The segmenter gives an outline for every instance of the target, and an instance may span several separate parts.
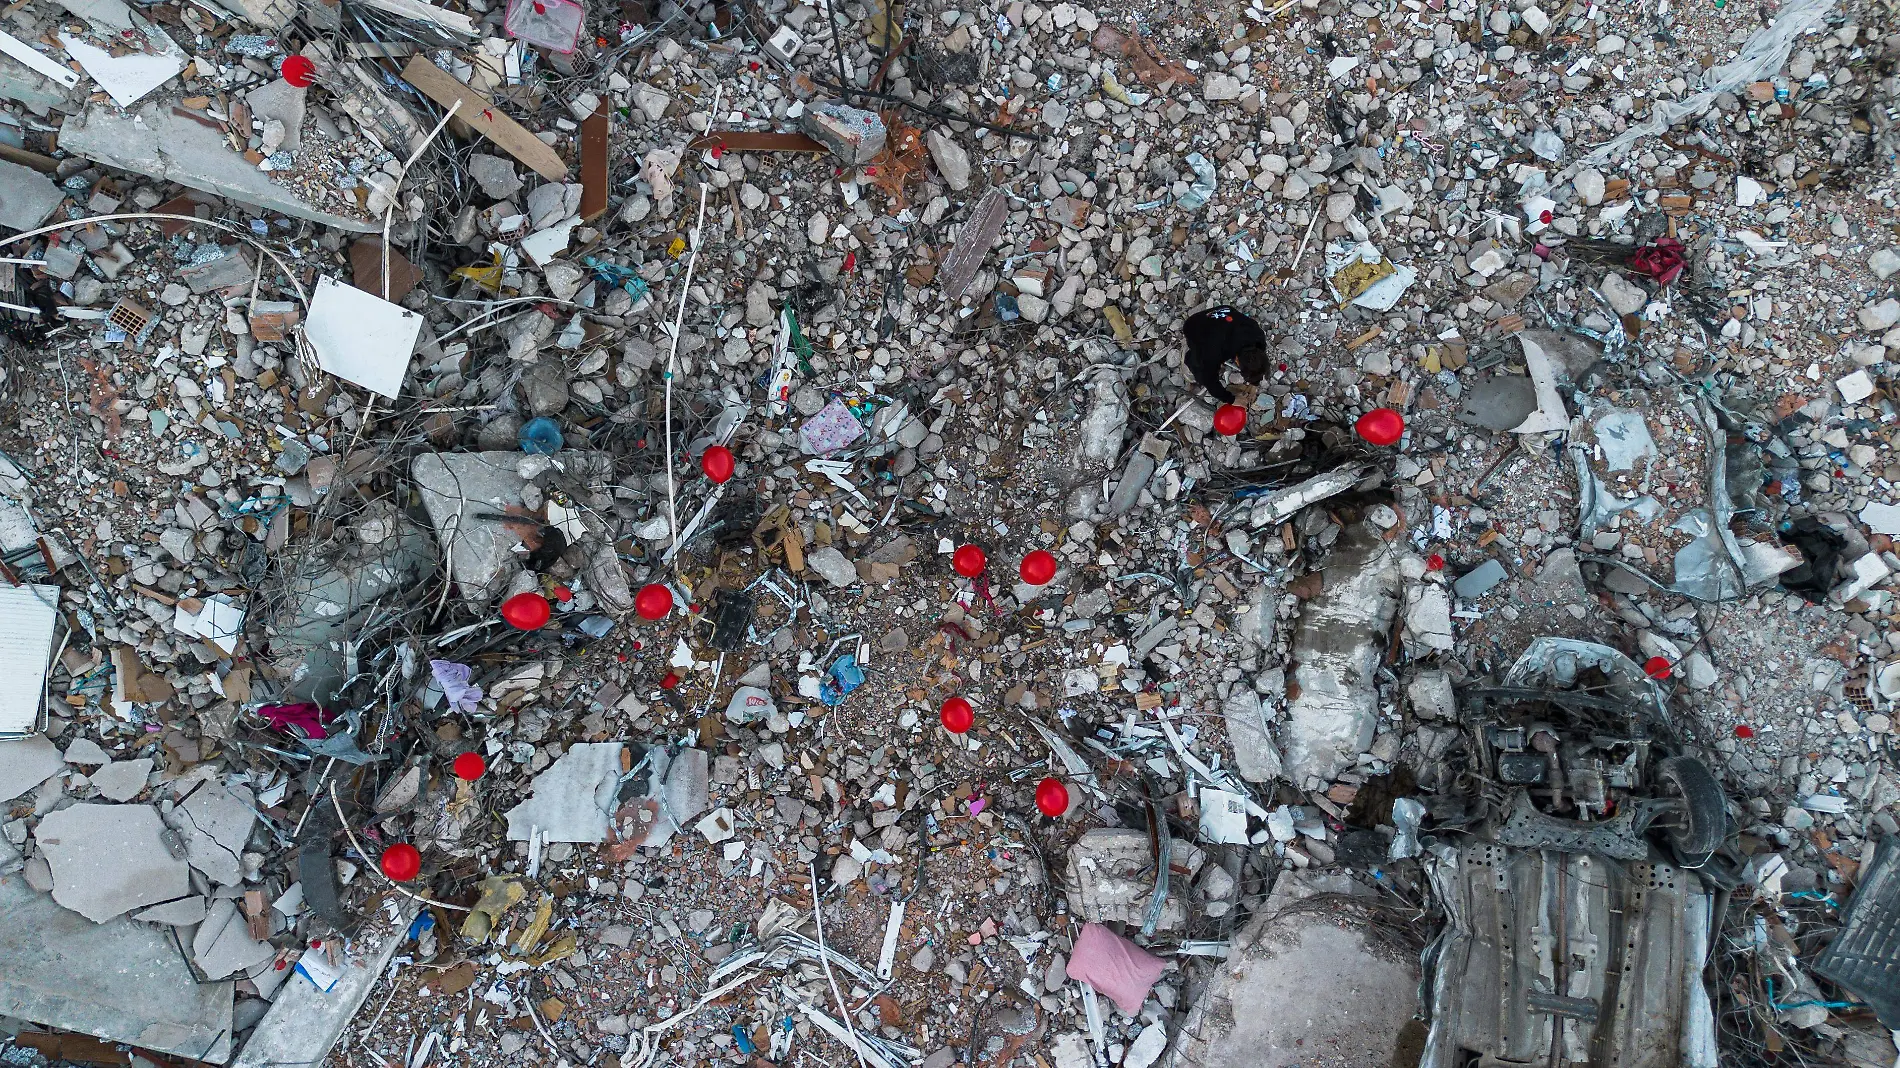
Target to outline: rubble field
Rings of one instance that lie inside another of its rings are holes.
[[[0,13],[0,1064],[67,1065],[1037,1068],[1461,1068],[1497,1064],[1881,1068],[1900,1059],[1900,711],[1900,408],[1900,12],[1891,0],[1628,5],[1590,0],[1230,0],[1214,5],[838,0],[16,0]]]

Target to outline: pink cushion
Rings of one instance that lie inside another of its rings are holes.
[[[1124,1014],[1132,1017],[1138,1013],[1154,983],[1166,968],[1166,963],[1099,924],[1085,924],[1078,938],[1066,970],[1070,977],[1087,983],[1099,993],[1110,998]]]

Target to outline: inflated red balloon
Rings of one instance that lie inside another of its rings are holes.
[[[961,576],[972,579],[981,575],[987,567],[987,556],[979,546],[967,544],[959,547],[954,551],[952,561],[954,571]]]
[[[643,619],[651,621],[663,618],[672,610],[673,598],[671,591],[664,585],[657,582],[642,587],[635,596],[636,613]]]
[[[417,877],[421,869],[421,860],[419,851],[412,845],[402,843],[391,846],[384,851],[380,859],[381,870],[390,879],[397,882],[408,882]]]
[[[1034,550],[1024,555],[1020,564],[1019,574],[1023,582],[1035,586],[1045,585],[1052,580],[1056,573],[1058,564],[1054,555],[1044,550]]]
[[[551,607],[545,597],[537,593],[525,592],[508,598],[501,606],[500,613],[504,621],[517,629],[527,631],[539,629],[551,619]]]
[[[1036,788],[1035,799],[1037,807],[1042,814],[1050,818],[1059,818],[1067,812],[1070,802],[1069,792],[1061,781],[1053,777],[1041,779]]]
[[[956,734],[964,734],[972,728],[974,721],[974,709],[968,701],[960,697],[952,697],[944,701],[940,709],[940,720],[945,729]]]
[[[1662,656],[1652,656],[1646,660],[1643,666],[1645,675],[1652,679],[1662,680],[1671,677],[1673,666],[1669,660]]]
[[[1238,404],[1224,404],[1217,409],[1213,418],[1213,427],[1220,435],[1233,436],[1240,434],[1246,427],[1248,418],[1246,410]]]
[[[313,61],[301,55],[286,56],[280,65],[280,74],[287,83],[296,88],[306,88],[314,83],[316,70]]]
[[[472,751],[463,753],[456,757],[452,764],[453,774],[460,779],[471,782],[481,777],[486,772],[486,760],[481,754]]]
[[[719,445],[711,445],[702,453],[700,462],[703,473],[714,482],[723,484],[733,477],[735,466],[734,456],[729,448]]]
[[[1381,407],[1367,412],[1356,421],[1355,432],[1364,440],[1376,446],[1389,446],[1397,443],[1403,435],[1405,427],[1403,416],[1395,410]]]

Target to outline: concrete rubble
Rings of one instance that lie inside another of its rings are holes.
[[[1505,1012],[1533,1021],[1481,1055],[1572,1064],[1646,1033],[1666,1063],[1892,1064],[1886,997],[1826,947],[1841,929],[1881,931],[1878,843],[1900,834],[1900,549],[1894,365],[1900,362],[1900,41],[1889,0],[1791,0],[1774,8],[1315,1],[1149,9],[1058,3],[541,3],[20,0],[0,17],[0,1060],[24,1068],[79,1062],[86,1035],[129,1063],[597,1065],[1447,1065]],[[1543,924],[1524,944],[1571,946],[1539,972],[1488,935],[1489,871],[1548,873],[1538,892],[1610,911],[1609,889],[1663,880],[1640,927],[1658,962],[1621,1002],[1590,986],[1634,949]],[[1444,948],[1498,967],[1448,985]]]

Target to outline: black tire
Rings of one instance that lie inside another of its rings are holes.
[[[1699,867],[1706,863],[1726,838],[1728,826],[1725,795],[1708,767],[1696,758],[1680,756],[1661,761],[1657,773],[1659,782],[1678,798],[1682,805],[1682,812],[1677,825],[1667,829],[1665,837],[1678,863],[1686,867]]]

